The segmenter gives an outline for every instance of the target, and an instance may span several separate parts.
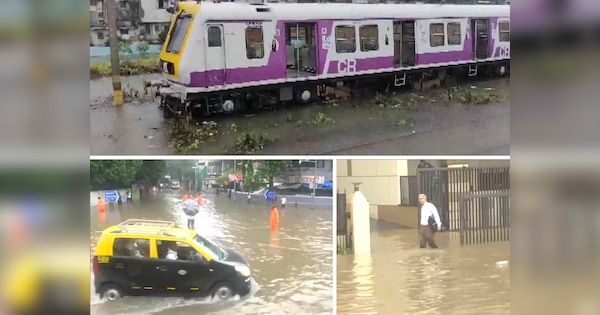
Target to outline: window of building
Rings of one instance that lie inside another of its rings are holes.
[[[400,176],[400,206],[418,206],[417,176]]]
[[[448,37],[447,41],[449,46],[457,45],[461,45],[462,41],[461,30],[461,26],[459,22],[452,22],[447,24],[447,31]]]
[[[103,40],[105,37],[103,32],[99,32],[98,34],[97,32],[97,37],[99,40]]]
[[[258,27],[247,27],[245,32],[246,42],[246,54],[248,59],[260,59],[264,58],[264,42],[263,31],[262,26]]]
[[[158,8],[160,9],[164,9],[165,7],[165,1],[163,0],[158,0]]]
[[[118,256],[127,256],[131,257],[148,258],[150,257],[150,241],[147,239],[118,238],[117,238],[116,238],[113,245],[113,255]]]
[[[336,53],[354,53],[356,50],[356,40],[355,27],[350,25],[339,25],[341,26],[336,26],[335,30],[336,46]]]
[[[323,160],[317,160],[317,168],[323,169],[324,167],[325,169],[325,161]]]
[[[221,40],[222,39],[220,27],[214,26],[209,26],[208,29],[208,47],[221,47],[222,43]]]
[[[431,24],[430,25],[430,45],[431,47],[435,47],[444,46],[444,39],[445,35],[444,32],[444,24],[442,23],[433,23]]]
[[[154,28],[155,32],[157,33],[161,32],[161,25],[155,25]]]
[[[359,27],[359,35],[360,41],[361,51],[376,51],[379,49],[378,32],[378,25],[364,25]]]
[[[127,1],[123,0],[119,2],[120,8],[125,9],[127,8]]]
[[[502,42],[510,42],[510,22],[506,21],[499,23],[499,41]]]
[[[125,28],[121,28],[123,29],[118,29],[120,30],[120,34],[124,35],[128,35],[129,33],[129,29]]]

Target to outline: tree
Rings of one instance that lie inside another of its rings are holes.
[[[138,52],[140,56],[140,57],[145,58],[147,57],[147,53],[149,49],[149,46],[147,42],[139,42],[136,47],[136,49]]]
[[[273,185],[274,177],[280,175],[292,167],[292,160],[264,160],[259,162],[256,171],[256,176],[264,182],[268,183],[268,189],[272,189]]]
[[[143,162],[140,160],[102,160],[100,161],[96,160],[94,161],[90,161],[90,180],[91,188],[96,190],[122,188],[131,186],[135,179],[135,177]]]
[[[131,43],[128,41],[120,39],[119,42],[119,52],[123,55],[128,55],[132,54],[133,51],[131,47]]]
[[[135,176],[135,181],[143,181],[149,184],[155,185],[159,182],[162,177],[166,174],[167,166],[166,161],[162,160],[144,160],[138,171]]]

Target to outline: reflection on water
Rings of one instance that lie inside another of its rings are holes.
[[[232,203],[225,195],[217,196],[206,194],[203,199],[201,211],[196,220],[196,230],[206,237],[227,248],[237,251],[247,259],[253,272],[254,283],[252,293],[241,301],[225,303],[221,302],[214,303],[207,299],[193,299],[130,297],[114,302],[100,302],[95,294],[92,298],[91,314],[164,314],[168,315],[185,314],[333,314],[332,241],[332,210],[300,208],[280,210],[281,217],[278,231],[270,231],[269,226],[270,209],[264,205],[249,205],[244,202]],[[153,201],[141,206],[124,205],[113,212],[107,209],[105,218],[100,218],[96,210],[92,208],[92,231],[99,231],[109,225],[131,218],[174,220],[178,226],[186,226],[187,221],[183,212],[177,205],[180,200],[180,195],[167,193],[157,196]],[[92,233],[92,241],[99,235]]]
[[[461,247],[450,232],[436,235],[440,250],[418,249],[418,236],[416,230],[392,228],[384,223],[373,223],[371,229],[371,256],[337,255],[337,314],[491,314],[510,314],[510,268],[504,261],[509,260],[509,243],[505,242]]]

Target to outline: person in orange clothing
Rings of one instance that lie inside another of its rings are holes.
[[[102,197],[98,197],[97,205],[98,207],[98,211],[101,213],[105,213],[106,208],[106,204]]]
[[[275,230],[278,228],[279,220],[279,216],[278,209],[273,205],[271,206],[270,223],[270,228],[271,230]]]
[[[183,201],[186,201],[188,199],[188,195],[187,194],[183,194]]]
[[[197,199],[198,206],[199,205],[203,204],[202,203],[202,198],[201,194],[198,194]]]

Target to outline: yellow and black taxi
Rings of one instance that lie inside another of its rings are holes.
[[[120,224],[110,227],[103,231],[98,241],[93,259],[94,285],[99,296],[108,300],[116,300],[124,296],[175,296],[179,297],[198,296],[211,296],[226,300],[236,294],[244,296],[250,292],[251,284],[251,273],[248,263],[238,254],[231,250],[225,250],[192,230],[175,227],[174,222],[149,220],[130,219]]]

